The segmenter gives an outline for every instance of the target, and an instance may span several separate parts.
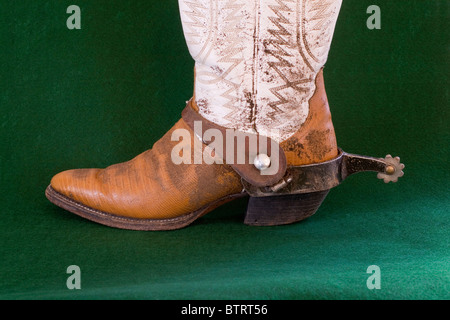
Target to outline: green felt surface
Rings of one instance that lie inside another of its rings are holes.
[[[242,224],[246,201],[239,200],[223,206],[182,230],[167,232],[143,232],[114,229],[84,220],[53,205],[43,195],[52,175],[69,168],[102,167],[128,160],[147,149],[175,123],[192,92],[193,64],[184,40],[176,0],[16,1],[0,0],[1,213],[0,228],[0,299],[450,299],[449,208],[449,38],[449,0],[376,1],[381,8],[382,30],[368,30],[366,26],[368,0],[344,0],[325,72],[325,79],[339,145],[348,152],[373,156],[398,155],[406,165],[405,176],[396,184],[385,184],[371,172],[353,176],[331,191],[316,215],[301,223],[280,227],[250,227]],[[79,5],[82,11],[82,30],[68,30],[66,8],[72,4]],[[69,290],[66,286],[68,265],[78,265],[81,270],[81,290]],[[381,289],[369,290],[366,285],[369,265],[378,265],[381,271]]]

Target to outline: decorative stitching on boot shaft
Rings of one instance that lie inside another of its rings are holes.
[[[179,0],[184,32],[189,50],[195,61],[195,101],[202,116],[211,121],[222,126],[250,133],[258,133],[272,138],[278,142],[285,140],[295,133],[305,121],[309,112],[308,102],[315,90],[314,80],[318,72],[325,64],[342,0]]]

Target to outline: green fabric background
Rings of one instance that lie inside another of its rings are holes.
[[[143,232],[114,229],[84,220],[53,205],[43,195],[52,175],[69,168],[102,167],[128,160],[147,149],[175,123],[192,92],[193,62],[185,45],[176,0],[14,1],[0,0],[1,211],[0,230],[0,299],[450,299],[449,202],[449,28],[449,0],[414,0],[394,1],[344,0],[325,72],[325,79],[339,145],[347,152],[383,157],[388,153],[400,156],[406,165],[404,177],[396,184],[385,185],[374,173],[364,173],[351,177],[331,192],[315,216],[301,223],[280,227],[250,227],[242,224],[246,201],[240,200],[221,207],[185,229],[169,232]],[[367,6],[380,5],[382,17],[382,30],[370,30],[366,28]],[[66,8],[73,3],[81,7],[82,30],[68,30]],[[77,264],[81,269],[81,290],[68,290],[66,267]],[[369,290],[366,285],[369,265],[378,265],[381,270],[381,290]]]

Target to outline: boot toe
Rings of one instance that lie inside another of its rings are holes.
[[[74,169],[57,173],[51,180],[50,185],[53,190],[73,200],[92,207],[92,200],[96,198],[97,189],[93,184],[96,180],[95,178],[100,170],[101,169]]]

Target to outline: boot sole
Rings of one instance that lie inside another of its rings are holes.
[[[247,196],[245,193],[233,194],[219,199],[195,211],[179,217],[164,219],[146,219],[132,218],[119,216],[88,207],[63,195],[56,191],[49,185],[45,192],[47,199],[54,204],[66,210],[91,221],[115,228],[146,231],[171,230],[181,229],[189,225],[197,219],[208,213],[214,209],[228,202],[241,197]]]

